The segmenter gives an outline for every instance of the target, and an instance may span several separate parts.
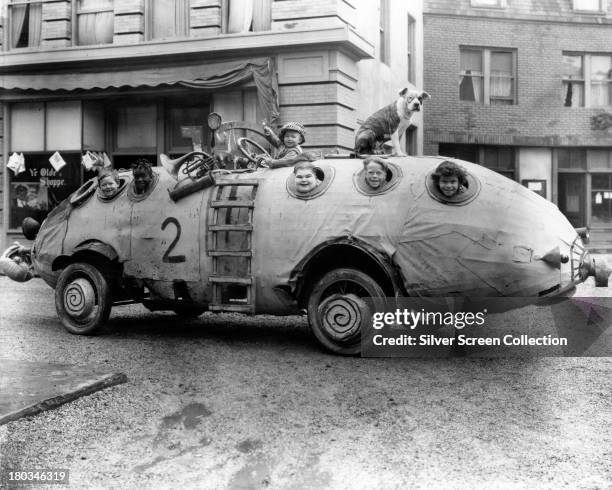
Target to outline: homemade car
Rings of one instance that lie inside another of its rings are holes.
[[[121,187],[111,199],[100,196],[93,178],[50,213],[39,229],[25,231],[36,238],[30,251],[14,245],[2,258],[6,273],[18,280],[28,279],[27,265],[55,290],[56,311],[66,329],[75,334],[93,334],[108,318],[112,305],[139,301],[151,310],[170,309],[182,316],[195,316],[205,311],[285,315],[306,310],[313,333],[326,349],[345,355],[360,352],[360,328],[371,316],[376,298],[411,296],[518,296],[539,299],[568,293],[589,275],[594,275],[598,285],[607,285],[608,271],[591,259],[579,234],[553,204],[515,182],[476,164],[455,160],[467,170],[469,184],[465,192],[449,199],[440,192],[431,176],[443,157],[389,157],[385,183],[374,190],[365,181],[363,159],[337,157],[315,160],[320,183],[312,192],[299,193],[292,168],[218,168],[224,166],[241,166],[239,157],[216,145],[216,158],[196,151],[173,161],[163,155],[153,183],[144,195],[135,193],[131,172],[120,172]],[[247,159],[256,162],[264,149],[252,139],[239,139],[238,143]]]

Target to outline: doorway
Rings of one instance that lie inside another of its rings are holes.
[[[586,186],[586,175],[582,173],[558,173],[558,206],[560,210],[567,218],[574,227],[581,227],[586,226],[586,208],[585,204]]]

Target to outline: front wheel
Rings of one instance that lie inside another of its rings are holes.
[[[361,350],[361,332],[371,320],[374,310],[383,308],[384,291],[377,282],[368,275],[355,269],[341,268],[329,272],[316,282],[309,295],[307,309],[310,326],[317,340],[327,349],[335,353],[346,355],[352,355],[359,354]]]
[[[87,263],[75,263],[68,266],[60,275],[55,291],[55,302],[57,313],[63,325],[70,333],[80,335],[90,335],[94,333],[108,320],[112,304],[112,294],[107,277],[96,267]]]

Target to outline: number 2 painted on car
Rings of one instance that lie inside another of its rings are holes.
[[[161,226],[162,232],[169,224],[173,224],[176,228],[176,235],[174,239],[171,243],[167,250],[164,254],[162,260],[165,263],[179,263],[187,261],[185,255],[170,255],[170,253],[174,248],[179,240],[181,235],[181,227],[179,222],[176,218],[172,217],[167,217],[164,221]]]

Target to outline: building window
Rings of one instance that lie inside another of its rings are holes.
[[[563,53],[563,74],[562,78],[563,90],[563,101],[565,107],[602,107],[612,105],[612,56],[606,55]]]
[[[605,10],[606,0],[573,0],[573,10],[579,11],[592,12],[600,12]]]
[[[516,152],[514,147],[480,146],[476,145],[439,143],[439,154],[443,156],[455,158],[468,161],[479,164],[513,180],[517,180],[516,167]]]
[[[227,33],[253,32],[262,31],[267,31],[271,29],[271,6],[272,0],[221,0],[222,4],[223,19],[222,21],[223,25],[222,32]]]
[[[113,133],[112,155],[115,168],[129,168],[138,158],[146,158],[152,165],[156,165],[157,157],[157,127],[158,109],[157,104],[131,104],[127,103],[115,107],[112,111],[112,123]]]
[[[208,104],[204,104],[196,106],[186,101],[183,103],[173,103],[168,105],[166,109],[169,120],[168,135],[169,133],[169,144],[167,149],[171,156],[175,157],[193,151],[197,147],[194,145],[200,145],[201,148],[209,145],[210,139],[206,122],[210,109]]]
[[[557,162],[559,170],[586,170],[587,166],[587,154],[585,148],[559,148],[557,151]]]
[[[486,167],[511,179],[515,180],[515,149],[511,147],[502,147],[484,146],[484,156],[481,164]]]
[[[146,4],[148,24],[147,29],[147,39],[158,39],[178,37],[182,37],[188,35],[189,15],[189,0],[147,0]]]
[[[40,45],[42,28],[42,1],[12,0],[9,6],[9,23],[10,27],[9,40],[10,48],[38,47]]]
[[[390,36],[389,27],[390,23],[389,14],[390,16],[389,7],[389,0],[380,0],[379,9],[379,56],[382,63],[389,64],[390,60]]]
[[[114,19],[113,0],[76,0],[76,11],[77,33],[76,44],[82,45],[109,44],[113,42],[114,26]]]
[[[516,52],[512,50],[506,50],[494,48],[471,48],[460,48],[460,100],[481,103],[488,105],[511,105],[516,104]]]
[[[580,107],[584,106],[584,85],[583,62],[583,57],[580,55],[563,55],[563,84],[564,106],[569,107]]]
[[[51,102],[15,103],[10,106],[10,129],[9,152],[23,153],[25,166],[25,170],[15,175],[9,171],[9,228],[14,229],[19,228],[24,218],[29,217],[42,221],[53,208],[82,184],[81,149],[82,122],[80,101],[55,101]],[[48,160],[57,150],[67,165],[56,170]]]
[[[414,85],[416,80],[415,65],[416,43],[416,20],[410,15],[408,15],[407,30],[407,80]]]
[[[493,7],[502,8],[506,7],[506,0],[471,0],[470,5],[473,7]]]

